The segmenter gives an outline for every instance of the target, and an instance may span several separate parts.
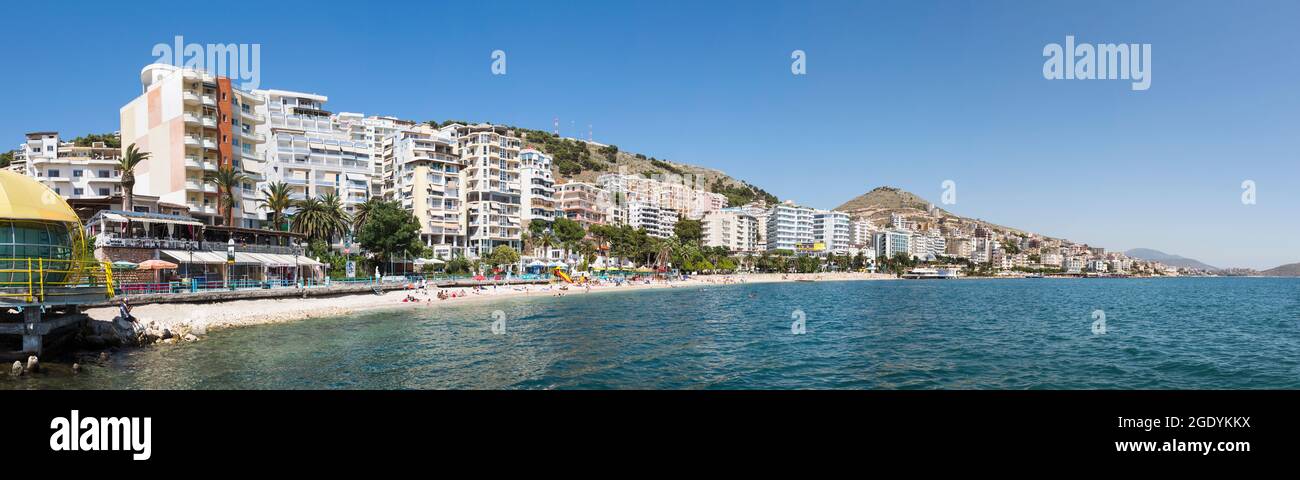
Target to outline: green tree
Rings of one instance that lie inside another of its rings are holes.
[[[227,226],[233,226],[233,208],[238,199],[235,192],[244,183],[251,180],[251,177],[240,171],[235,170],[231,165],[223,165],[214,173],[206,174],[205,183],[214,184],[218,189],[219,208]]]
[[[560,244],[564,246],[565,251],[567,257],[569,253],[576,249],[579,242],[586,236],[586,232],[580,223],[564,217],[560,217],[553,223],[552,228]]]
[[[354,212],[351,219],[352,223],[351,227],[353,232],[358,232],[367,219],[371,210],[378,204],[384,201],[377,197],[370,197],[365,202],[358,204],[354,207]]]
[[[291,190],[289,185],[283,182],[271,182],[262,192],[264,198],[259,200],[259,205],[270,210],[271,210],[270,218],[273,230],[283,230],[285,223],[285,212],[294,205],[291,196]]]
[[[420,225],[417,219],[397,202],[386,201],[378,203],[369,211],[367,219],[357,235],[357,241],[366,250],[373,253],[383,262],[389,261],[396,255],[417,255],[424,249],[419,240]]]
[[[134,143],[129,145],[124,153],[118,160],[118,169],[122,171],[120,181],[123,193],[123,211],[132,211],[133,207],[133,188],[135,184],[135,178],[134,171],[137,165],[150,157],[151,153],[139,151]]]
[[[674,233],[682,243],[698,243],[703,239],[702,222],[698,220],[684,219],[679,219],[674,228]]]
[[[504,266],[508,267],[519,262],[520,258],[519,253],[508,245],[497,245],[489,254],[485,260],[492,266]]]

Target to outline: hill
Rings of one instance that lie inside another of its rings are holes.
[[[889,224],[892,215],[897,214],[919,225],[924,229],[948,223],[961,224],[973,224],[1003,234],[1025,236],[1028,232],[996,224],[979,219],[973,219],[953,214],[912,193],[891,186],[881,186],[854,198],[833,209],[847,213],[856,220],[869,220],[875,225],[883,227]]]
[[[1260,272],[1260,275],[1271,276],[1287,276],[1289,277],[1300,276],[1300,263],[1293,263],[1280,266]]]
[[[1130,257],[1145,260],[1159,262],[1168,265],[1183,268],[1206,270],[1219,270],[1219,268],[1206,264],[1197,260],[1167,253],[1152,249],[1142,248],[1135,248],[1124,252]]]
[[[661,159],[639,153],[623,151],[616,145],[604,145],[560,137],[550,132],[511,126],[506,126],[523,139],[526,147],[534,148],[553,157],[553,169],[558,182],[594,182],[601,174],[622,172],[628,174],[650,177],[657,174],[684,176],[690,182],[712,192],[725,195],[728,199],[728,206],[740,206],[759,199],[773,205],[778,202],[777,197],[752,184],[730,176],[718,170]],[[455,123],[474,124],[466,121],[448,120],[441,125]],[[425,122],[437,126],[438,121]]]

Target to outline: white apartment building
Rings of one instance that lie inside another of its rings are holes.
[[[816,210],[813,215],[813,232],[814,242],[823,243],[826,247],[826,252],[840,255],[848,253],[852,242],[851,224],[849,214],[830,210]]]
[[[659,178],[649,178],[638,175],[611,173],[597,176],[597,184],[611,193],[612,197],[620,200],[624,204],[639,203],[673,210],[686,215],[689,218],[698,219],[708,212],[723,209],[728,201],[724,195],[693,188],[681,175],[666,175]]]
[[[462,178],[464,182],[467,236],[467,250],[473,256],[484,257],[500,244],[522,251],[521,235],[523,222],[520,151],[523,142],[505,127],[483,124],[470,126],[454,124],[442,128],[443,132],[454,139],[457,145],[457,151],[465,165]]]
[[[329,194],[337,195],[347,211],[352,212],[357,204],[365,202],[371,196],[374,150],[370,141],[353,139],[345,124],[337,122],[331,112],[325,110],[326,96],[307,93],[278,90],[258,90],[266,101],[257,111],[268,120],[258,128],[268,139],[264,172],[265,182],[284,182],[291,186],[293,199],[317,198]]]
[[[760,249],[765,249],[767,244],[767,221],[771,213],[771,209],[767,207],[765,203],[760,202],[752,202],[738,208],[743,212],[755,218],[757,222],[758,242]]]
[[[770,251],[781,250],[798,251],[800,245],[806,245],[814,242],[813,229],[813,217],[815,210],[811,208],[796,206],[790,200],[771,208],[766,227],[766,249]]]
[[[71,142],[62,142],[57,132],[33,132],[26,135],[27,141],[19,152],[23,162],[14,167],[14,171],[32,176],[52,189],[61,196],[71,199],[92,198],[105,198],[122,193],[120,184],[121,172],[118,168],[121,149],[98,142],[89,146],[77,146]]]
[[[377,197],[384,195],[384,186],[387,176],[383,170],[383,163],[381,157],[383,150],[383,142],[388,136],[417,127],[415,122],[388,116],[366,116],[360,113],[340,112],[333,117],[338,129],[346,131],[353,142],[360,142],[370,145],[372,162],[370,177],[370,196]]]
[[[160,202],[187,206],[191,215],[213,225],[225,224],[216,186],[205,182],[204,177],[222,167],[229,167],[248,175],[251,179],[235,193],[240,198],[232,208],[233,226],[256,227],[262,223],[262,217],[257,210],[257,184],[264,181],[266,135],[261,132],[266,116],[258,112],[266,101],[262,96],[234,88],[230,79],[193,69],[184,69],[164,64],[150,64],[141,70],[142,94],[120,109],[122,146],[133,144],[151,156],[136,168],[134,194],[159,197]]]
[[[659,238],[668,238],[672,236],[676,221],[676,212],[670,209],[663,209],[651,203],[643,202],[633,202],[626,205],[627,217],[627,224],[636,229],[645,229],[648,236]]]
[[[724,247],[736,254],[753,254],[765,248],[760,248],[758,232],[758,220],[740,209],[722,209],[705,213],[701,220],[703,233],[703,245],[711,247]]]
[[[874,234],[879,231],[869,220],[856,220],[851,223],[850,228],[850,244],[856,248],[870,248],[873,244],[874,238]]]
[[[557,214],[579,223],[588,229],[593,225],[609,224],[613,207],[610,193],[604,189],[591,183],[577,182],[570,182],[557,185],[557,203],[559,210]]]
[[[909,246],[912,256],[921,259],[929,259],[946,254],[946,239],[937,231],[931,230],[923,233],[917,233],[912,235],[911,242]]]
[[[450,139],[432,127],[423,125],[410,129],[390,134],[382,140],[381,167],[385,174],[383,197],[397,201],[415,216],[421,225],[420,240],[434,251],[435,257],[450,258],[464,254],[466,243],[463,212],[463,194],[461,174],[463,163]]]
[[[900,253],[911,255],[910,246],[912,235],[909,231],[897,229],[891,229],[876,234],[875,249],[878,255],[891,258]]]
[[[728,201],[725,195],[704,191],[695,191],[695,203],[689,214],[689,218],[699,219],[711,212],[715,212],[726,208]]]
[[[558,207],[554,180],[552,170],[552,157],[532,148],[527,148],[520,151],[520,165],[521,203],[522,219],[525,224],[532,221],[540,221],[549,223],[555,220]]]

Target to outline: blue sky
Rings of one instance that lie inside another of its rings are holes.
[[[946,179],[957,182],[956,213],[1115,249],[1150,247],[1224,266],[1268,267],[1300,261],[1300,161],[1300,54],[1300,2],[1045,2],[949,1],[877,2],[322,2],[261,2],[225,12],[177,2],[84,3],[20,2],[6,6],[7,34],[0,51],[10,67],[0,79],[0,147],[17,146],[27,131],[56,130],[68,135],[118,130],[117,109],[139,93],[138,70],[153,61],[152,46],[180,35],[195,43],[261,43],[261,87],[328,94],[330,110],[392,115],[417,120],[476,119],[549,130],[559,116],[563,135],[584,135],[591,124],[597,140],[661,158],[716,168],[804,204],[829,209],[878,185],[896,185],[938,202]],[[1044,45],[1063,42],[1067,34],[1084,43],[1152,43],[1152,82],[1149,91],[1133,92],[1127,80],[1047,81],[1042,75]],[[1258,204],[1242,205],[1240,184],[1249,178],[1258,184]],[[807,51],[807,76],[789,73],[794,49]],[[506,51],[508,75],[490,75],[491,53]]]

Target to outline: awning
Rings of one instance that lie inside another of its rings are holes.
[[[260,265],[268,267],[320,266],[324,264],[308,257],[300,256],[261,253],[235,252],[235,265]],[[207,251],[192,251],[193,264],[227,264],[227,252]],[[181,263],[191,263],[191,252],[182,250],[162,250],[161,253]]]
[[[162,250],[161,253],[175,260],[179,263],[204,264],[222,264],[226,263],[226,257],[224,253],[219,254],[215,252],[201,251],[167,250]]]

